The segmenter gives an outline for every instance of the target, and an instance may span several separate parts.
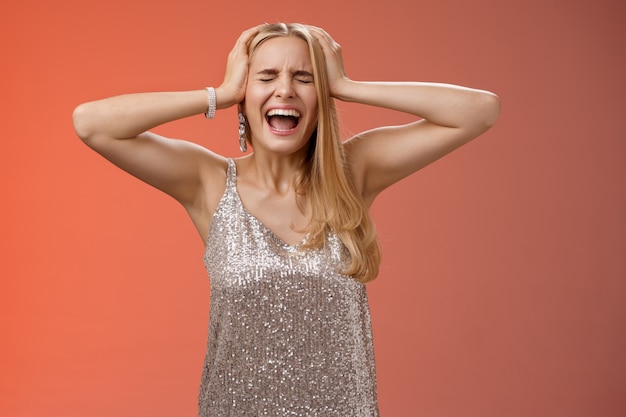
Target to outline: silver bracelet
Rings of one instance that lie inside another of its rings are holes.
[[[208,109],[206,113],[205,111],[205,117],[208,119],[213,119],[215,115],[216,109],[216,96],[215,89],[212,87],[205,87],[208,92]]]

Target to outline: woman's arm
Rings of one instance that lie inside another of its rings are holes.
[[[197,201],[203,176],[200,171],[223,165],[222,159],[201,146],[185,141],[170,139],[149,132],[153,127],[175,120],[207,112],[209,99],[207,90],[129,94],[82,104],[75,109],[73,115],[74,127],[79,137],[89,146],[124,170],[171,195],[187,207]],[[242,33],[229,56],[224,82],[216,90],[216,109],[227,108],[241,101],[244,97],[247,74],[247,42],[258,30],[254,28]]]
[[[184,141],[169,139],[148,131],[153,128],[167,122],[201,113],[207,109],[208,101],[208,94],[206,90],[184,92],[146,93],[124,95],[82,104],[75,109],[73,116],[74,126],[77,134],[87,145],[119,167],[147,183],[164,191],[186,205],[194,201],[200,185],[200,174],[199,169],[201,161],[209,157],[209,152],[197,145]]]
[[[401,111],[418,116],[421,120],[407,125],[384,127],[365,132],[351,139],[346,145],[346,151],[355,172],[355,177],[360,179],[363,195],[372,199],[383,190],[394,183],[426,166],[483,133],[496,122],[499,111],[499,99],[492,93],[452,85],[425,83],[363,83],[349,81],[346,85],[342,97],[347,100]]]
[[[387,187],[438,159],[484,132],[495,123],[499,113],[499,100],[495,93],[446,84],[410,82],[385,83],[381,82],[359,82],[351,80],[345,75],[339,46],[322,29],[314,29],[316,36],[322,45],[326,56],[332,95],[340,100],[365,104],[404,112],[415,115],[419,120],[408,125],[384,127],[365,132],[346,142],[346,152],[357,182],[366,201],[370,203],[378,193]]]

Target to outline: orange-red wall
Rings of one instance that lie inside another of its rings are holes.
[[[348,74],[354,79],[444,81],[493,90],[501,96],[504,110],[494,130],[385,193],[373,207],[385,253],[381,276],[370,288],[383,416],[569,417],[626,415],[626,173],[624,25],[625,5],[618,1],[432,1],[392,0],[377,2],[322,0],[311,2],[106,0],[32,1],[3,4],[0,23],[0,186],[2,190],[0,256],[0,416],[194,416],[208,317],[208,281],[201,262],[202,244],[180,206],[115,168],[79,143],[71,128],[71,112],[76,103],[132,91],[191,89],[220,84],[227,52],[242,29],[264,21],[301,21],[325,27],[342,45]],[[221,111],[213,122],[200,116],[161,128],[163,134],[194,140],[226,155],[238,155],[235,111]],[[382,124],[408,122],[407,116],[343,103],[341,113],[346,134]]]

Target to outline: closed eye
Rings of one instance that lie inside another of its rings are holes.
[[[292,75],[293,79],[301,83],[305,84],[309,84],[314,82],[313,74],[307,71],[299,70],[301,71],[295,71]],[[269,82],[275,80],[278,76],[278,71],[273,69],[265,69],[257,73],[258,78],[257,79],[262,82]]]
[[[300,70],[302,71],[296,71],[293,75],[296,80],[302,83],[313,83],[313,74],[312,74],[307,71],[306,71]]]
[[[259,71],[257,74],[259,80],[263,82],[266,82],[271,81],[277,77],[278,75],[278,71],[274,69],[266,69]]]

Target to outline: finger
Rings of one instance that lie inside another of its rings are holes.
[[[308,25],[309,29],[317,40],[335,49],[339,45],[330,35],[330,34],[323,29],[319,27],[313,26],[309,26]]]
[[[238,44],[243,45],[247,45],[252,38],[257,35],[260,31],[267,24],[263,24],[245,30],[242,32],[237,41]]]

